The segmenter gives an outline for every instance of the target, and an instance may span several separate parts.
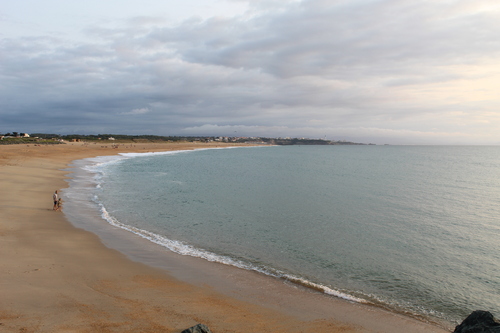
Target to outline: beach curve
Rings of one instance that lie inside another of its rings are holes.
[[[89,332],[179,332],[202,321],[215,332],[310,332],[319,330],[333,332],[447,332],[442,328],[378,309],[308,293],[280,281],[221,265],[203,264],[200,260],[187,262],[192,268],[210,270],[211,277],[206,279],[220,280],[221,274],[227,276],[234,289],[219,285],[206,285],[203,277],[171,276],[166,268],[159,269],[131,261],[119,252],[104,246],[99,238],[93,234],[74,227],[58,212],[52,212],[51,195],[55,189],[65,188],[64,170],[71,161],[82,158],[120,153],[205,148],[210,146],[201,143],[169,144],[152,144],[141,144],[106,145],[70,144],[47,146],[22,145],[14,146],[0,146],[0,174],[2,185],[2,216],[0,220],[0,242],[4,259],[1,264],[2,298],[0,305],[0,329],[7,331],[45,332],[64,331]]]

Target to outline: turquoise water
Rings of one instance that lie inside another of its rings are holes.
[[[290,146],[203,150],[164,154],[126,154],[122,157],[92,160],[96,186],[92,186],[93,200],[99,204],[106,221],[127,229],[179,253],[197,256],[285,278],[352,301],[373,303],[396,311],[454,322],[460,321],[473,310],[484,309],[494,312],[500,310],[500,254],[498,242],[500,234],[500,147],[384,146]]]

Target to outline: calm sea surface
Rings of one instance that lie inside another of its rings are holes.
[[[454,322],[460,321],[474,309],[490,310],[498,316],[500,307],[500,147],[418,146],[288,146],[203,150],[162,154],[131,154],[87,160],[85,168],[92,176],[73,184],[66,194],[70,199],[85,188],[88,204],[99,209],[103,220],[126,229],[181,254],[193,255],[288,279],[329,294],[359,302],[370,302],[396,311]]]

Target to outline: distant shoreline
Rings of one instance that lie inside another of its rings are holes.
[[[14,136],[8,135],[4,136],[0,136],[0,145],[5,144],[55,144],[77,142],[83,142],[92,144],[103,143],[125,144],[150,143],[215,143],[246,144],[297,145],[372,145],[374,144],[357,143],[344,140],[334,140],[306,138],[279,138],[265,137],[213,136],[167,136],[145,135],[119,135],[114,134],[92,135],[64,135],[36,133],[31,135],[20,133],[28,136]]]

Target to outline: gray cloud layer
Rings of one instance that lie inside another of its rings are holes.
[[[192,19],[173,27],[154,17],[133,18],[118,28],[88,27],[86,43],[49,36],[2,39],[0,46],[0,131],[26,131],[66,133],[113,133],[173,135],[251,135],[324,137],[381,143],[500,143],[498,100],[500,41],[499,8],[494,1],[414,1],[404,0],[354,1],[311,0],[289,3],[286,7],[263,11],[256,9],[241,17],[202,20]]]

